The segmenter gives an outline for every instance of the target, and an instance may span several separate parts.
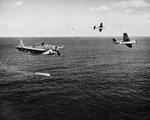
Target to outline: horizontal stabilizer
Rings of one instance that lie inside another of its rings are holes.
[[[118,44],[118,41],[114,38],[112,39],[113,43]]]

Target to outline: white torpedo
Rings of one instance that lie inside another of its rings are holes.
[[[35,72],[35,75],[40,75],[47,76],[51,76],[49,75],[51,74],[47,73]]]

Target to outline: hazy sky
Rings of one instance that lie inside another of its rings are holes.
[[[131,35],[150,35],[150,0],[0,0],[0,36],[41,36],[82,36],[97,36],[118,35],[122,35],[123,32],[127,32]],[[104,23],[105,29],[101,33],[93,30],[93,25],[98,25],[101,21]]]

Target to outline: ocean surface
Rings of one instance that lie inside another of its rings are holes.
[[[133,45],[133,49],[123,45],[115,45],[112,41],[112,37],[56,37],[22,38],[25,45],[36,45],[42,42],[57,45],[64,45],[64,48],[60,50],[61,56],[53,55],[55,56],[41,55],[32,55],[28,53],[21,52],[14,48],[18,45],[20,38],[13,38],[0,38],[0,120],[150,120],[150,37],[135,37],[138,41],[138,45]],[[34,74],[37,72],[49,73],[51,76],[45,76]]]

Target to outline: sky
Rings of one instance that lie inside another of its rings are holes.
[[[74,36],[121,36],[125,32],[132,36],[150,36],[150,0],[0,0],[0,37],[37,37]],[[101,33],[98,31],[94,31],[92,26],[96,25],[98,26],[102,21],[104,25],[104,29]]]

